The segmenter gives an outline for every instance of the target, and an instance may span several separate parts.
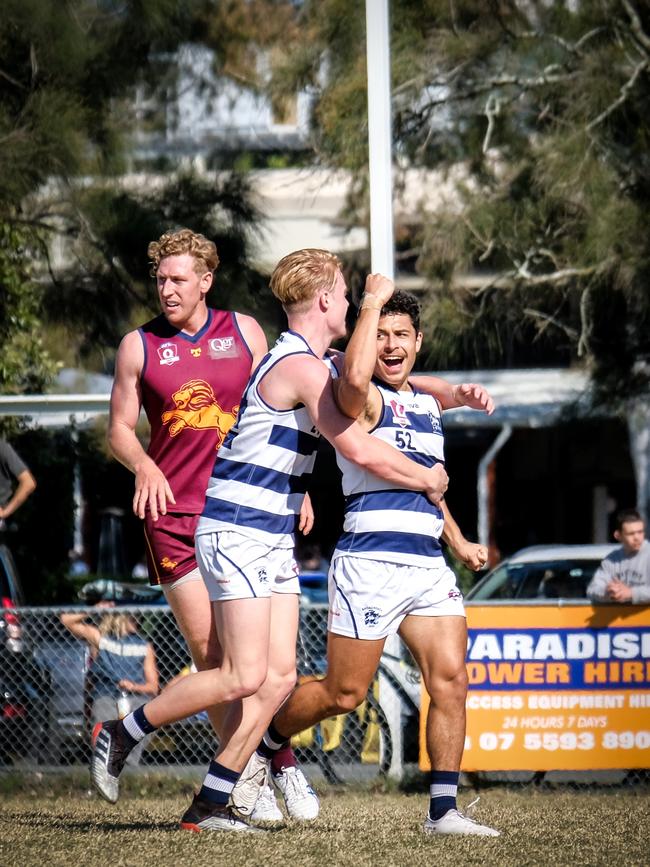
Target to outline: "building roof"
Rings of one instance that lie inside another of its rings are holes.
[[[583,415],[588,411],[589,381],[586,372],[566,369],[551,368],[547,369],[524,369],[469,371],[445,371],[438,374],[453,383],[473,382],[481,384],[488,390],[495,402],[495,411],[491,416],[464,408],[445,411],[444,417],[445,427],[500,427],[506,424],[516,427],[548,427],[557,424],[561,416],[573,413]]]
[[[531,428],[555,426],[563,415],[573,412],[583,416],[587,411],[589,387],[588,375],[581,371],[553,368],[479,371],[443,371],[436,374],[454,383],[471,382],[479,383],[486,387],[495,401],[496,409],[492,416],[464,408],[449,410],[445,413],[445,427],[500,427],[505,424]],[[74,417],[75,424],[83,425],[100,415],[108,414],[110,392],[112,381],[110,376],[88,375],[73,371],[62,371],[57,385],[61,393],[23,396],[0,396],[0,415],[30,416],[36,426],[66,427]]]

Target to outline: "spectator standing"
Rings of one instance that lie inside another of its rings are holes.
[[[136,619],[132,614],[113,610],[106,610],[98,624],[88,622],[86,612],[63,613],[60,617],[61,622],[74,636],[87,641],[91,659],[87,684],[91,706],[91,729],[99,721],[116,713],[121,717],[139,707],[159,692],[159,677],[154,648],[150,641],[139,634]],[[145,741],[128,756],[128,764],[138,765]],[[113,609],[114,603],[102,600],[96,607],[101,609]]]
[[[7,520],[23,504],[36,488],[36,482],[34,477],[27,466],[10,444],[5,439],[0,439],[0,520]]]

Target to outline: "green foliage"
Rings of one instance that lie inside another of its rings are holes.
[[[38,393],[51,381],[56,371],[56,365],[44,348],[41,337],[43,325],[42,318],[42,304],[43,288],[31,279],[29,262],[39,251],[31,233],[24,229],[0,221],[0,342],[2,349],[0,356],[0,392],[5,394]],[[3,428],[7,433],[6,422]]]
[[[127,0],[119,3],[90,0],[70,0],[63,4],[44,3],[39,0],[6,0],[0,20],[0,121],[0,202],[15,206],[52,176],[63,177],[110,167],[120,141],[120,132],[128,130],[128,114],[122,117],[122,131],[116,125],[119,103],[129,97],[140,75],[147,77],[150,54],[176,43],[186,35],[189,22],[183,15],[185,4],[172,0]]]
[[[75,226],[75,239],[70,243],[77,260],[45,289],[43,303],[48,322],[67,329],[77,355],[86,365],[108,368],[119,340],[126,331],[160,311],[146,256],[147,243],[172,227],[189,226],[216,241],[221,261],[208,301],[220,307],[244,307],[248,310],[261,312],[264,320],[272,315],[258,298],[265,283],[262,278],[249,264],[249,244],[253,226],[259,218],[246,177],[237,173],[222,173],[214,182],[188,172],[171,177],[153,187],[135,186],[131,189],[108,183],[75,192],[74,210],[69,212],[70,226]]]
[[[650,252],[645,221],[650,201],[650,8],[640,0],[598,0],[588,3],[487,3],[480,0],[393,0],[390,4],[394,150],[400,168],[427,167],[442,174],[453,168],[458,198],[451,206],[425,197],[419,219],[395,228],[401,247],[412,252],[401,257],[402,266],[422,275],[428,288],[423,298],[428,329],[425,354],[433,366],[490,366],[571,363],[588,364],[598,383],[624,395],[650,387],[650,294],[647,289]],[[283,68],[276,71],[272,87],[282,90],[309,84],[314,95],[312,124],[317,158],[328,165],[351,169],[356,179],[347,217],[350,223],[367,221],[365,94],[366,82],[363,4],[323,0],[301,4],[301,33]]]

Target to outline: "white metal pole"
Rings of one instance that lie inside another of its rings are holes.
[[[381,273],[390,278],[394,279],[394,246],[392,208],[392,151],[390,93],[390,58],[388,0],[366,0],[368,120],[369,141],[370,217],[371,271]]]
[[[478,499],[478,537],[479,543],[487,547],[490,539],[489,508],[488,473],[489,465],[512,435],[512,425],[504,424],[495,440],[490,446],[479,462],[477,487]]]
[[[394,279],[394,249],[392,207],[392,151],[390,89],[390,58],[388,0],[366,0],[368,124],[369,146],[371,271]],[[401,717],[401,702],[384,677],[379,678],[379,695],[393,741],[389,776],[401,779],[403,771]],[[399,644],[399,639],[394,635],[395,643]],[[390,638],[387,642],[387,649],[391,642]]]

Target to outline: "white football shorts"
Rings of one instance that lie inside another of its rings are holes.
[[[346,555],[337,555],[331,563],[328,580],[329,602],[328,630],[335,634],[362,639],[380,639],[397,632],[403,619],[411,615],[432,617],[453,615],[465,616],[462,594],[457,586],[455,576],[442,557],[435,557],[433,567],[423,567],[399,564]]]
[[[272,592],[281,593],[300,594],[299,570],[291,548],[271,548],[261,542],[231,531],[220,531],[201,535],[196,537],[196,558],[211,601],[270,597]]]

